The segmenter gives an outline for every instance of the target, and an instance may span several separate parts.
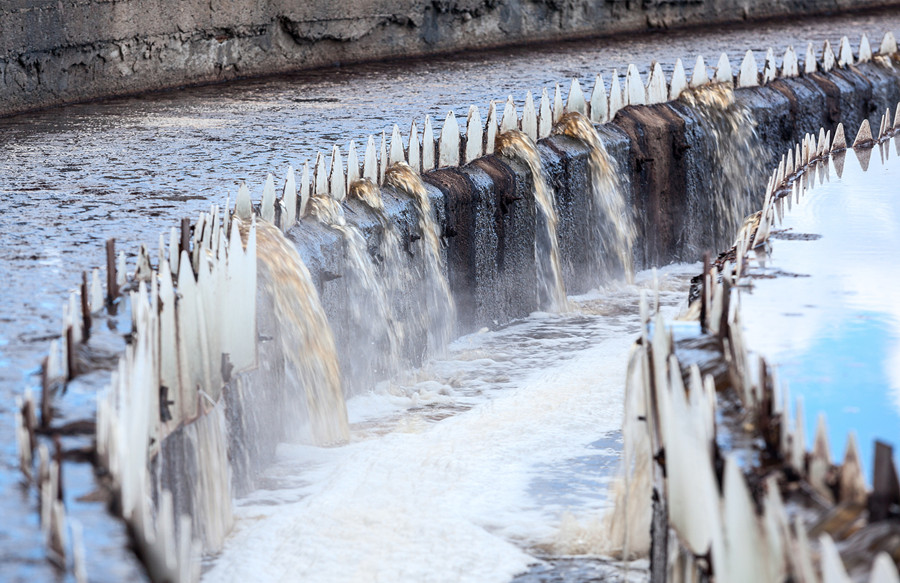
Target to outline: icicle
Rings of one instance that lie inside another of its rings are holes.
[[[675,100],[679,98],[681,94],[688,86],[684,67],[680,58],[676,60],[669,91],[669,100]]]
[[[814,51],[812,43],[810,41],[807,48],[804,66],[804,70],[805,74],[809,74],[817,72],[817,65]]]
[[[408,148],[408,165],[417,173],[421,173],[421,149],[419,141],[418,129],[415,120],[412,120],[410,130]],[[480,145],[480,138],[479,140],[479,147]]]
[[[856,138],[853,143],[853,148],[869,146],[874,141],[872,135],[868,119],[864,119],[861,125]]]
[[[764,565],[760,565],[761,559],[765,556],[752,499],[744,477],[734,456],[728,456],[725,461],[725,467],[723,493],[724,509],[723,522],[728,549],[726,553],[725,571],[721,571],[716,567],[717,580],[720,575],[723,581],[752,581],[757,579],[753,575],[765,572]]]
[[[127,279],[127,271],[126,260],[125,255],[123,251],[119,251],[117,259],[117,270],[116,274],[117,284],[121,287],[126,283]]]
[[[897,51],[897,42],[892,32],[888,31],[884,36],[879,49],[879,56],[889,56],[895,54]]]
[[[134,278],[139,281],[150,281],[153,275],[153,271],[150,262],[149,253],[145,244],[141,244],[140,246],[134,274]]]
[[[792,46],[789,46],[784,55],[782,70],[782,76],[786,78],[797,77],[799,74],[799,67],[797,55]]]
[[[309,165],[307,161],[304,161],[303,170],[301,175],[300,200],[300,205],[298,211],[300,217],[305,216],[308,202],[310,197],[311,186]]]
[[[831,151],[833,152],[846,150],[847,146],[845,136],[843,125],[842,123],[839,123],[836,129],[834,138],[832,142]]]
[[[518,116],[513,98],[509,96],[505,104],[504,109],[500,124],[500,132],[501,134],[511,130],[515,130],[519,129],[518,124]]]
[[[377,154],[374,136],[370,135],[368,139],[364,160],[363,173],[363,177],[373,183],[377,184],[378,180]]]
[[[459,165],[460,143],[460,133],[458,124],[452,111],[450,111],[441,130],[439,141],[439,167],[450,167]]]
[[[823,48],[823,63],[822,68],[825,73],[830,72],[834,68],[835,64],[835,56],[830,43],[828,40],[825,40]]]
[[[388,164],[387,141],[386,133],[382,131],[381,141],[379,155],[379,166],[378,180],[377,184],[381,185],[383,183]]]
[[[89,304],[91,312],[95,313],[102,309],[104,305],[104,300],[101,280],[100,277],[100,271],[97,267],[92,270],[91,286],[90,289]]]
[[[543,88],[539,106],[538,129],[539,138],[544,138],[550,135],[553,125],[549,97],[546,88]],[[491,144],[491,151],[493,151],[493,144]]]
[[[282,197],[285,207],[285,216],[282,217],[282,221],[285,231],[291,227],[296,223],[297,213],[297,192],[294,168],[289,165],[286,173]],[[355,151],[351,142],[351,151],[353,151],[355,161]]]
[[[608,106],[608,98],[604,84],[601,75],[596,75],[595,82],[591,95],[590,106],[590,120],[594,123],[605,123],[609,121]]]
[[[651,71],[646,88],[647,102],[649,105],[667,102],[668,92],[666,84],[665,76],[659,63],[654,62]]]
[[[399,162],[405,162],[407,161],[405,156],[399,127],[395,124],[392,131],[390,146],[389,161],[389,166]]]
[[[733,84],[734,80],[734,76],[731,67],[727,54],[722,53],[717,64],[715,76],[715,81],[720,83]]]
[[[838,64],[841,68],[845,68],[849,65],[854,64],[854,60],[852,50],[847,36],[843,36],[840,44],[839,51]]]
[[[350,141],[348,147],[347,176],[347,180],[348,186],[356,182],[361,178],[359,161],[354,140]]]
[[[868,495],[855,436],[855,432],[850,432],[847,439],[846,449],[840,475],[839,494],[840,498],[839,502],[844,503],[848,502],[865,506]]]
[[[317,196],[328,196],[328,181],[325,158],[321,152],[318,152],[317,155],[315,167],[315,187],[314,194]]]
[[[754,56],[751,50],[747,50],[741,65],[738,80],[738,87],[751,87],[758,86],[758,67]],[[720,63],[722,62],[720,58]]]
[[[630,64],[627,70],[625,82],[625,87],[626,105],[642,105],[646,103],[646,98],[645,89],[638,70],[635,65]]]
[[[869,583],[900,583],[900,575],[894,562],[886,552],[880,551],[874,560],[872,570],[870,574]]]
[[[492,100],[489,106],[488,118],[487,119],[485,131],[485,154],[493,154],[498,130],[496,103]]]
[[[344,172],[342,159],[339,147],[335,145],[332,150],[330,171],[329,190],[330,196],[337,201],[342,201],[345,199],[347,192],[346,178]],[[402,143],[401,145],[401,158],[402,156]]]
[[[872,60],[872,53],[869,41],[867,36],[864,32],[861,37],[858,54],[858,62],[863,63],[868,62]]]
[[[467,118],[466,131],[467,136],[464,162],[468,163],[483,156],[483,139],[484,133],[480,113],[477,107],[472,105],[469,110]]]
[[[275,200],[276,198],[274,182],[274,178],[271,173],[269,173],[265,182],[260,206],[260,214],[263,219],[271,223],[274,223],[275,215]]]
[[[819,539],[821,551],[821,557],[822,583],[851,583],[839,553],[831,537],[826,534],[822,534]]]
[[[553,104],[553,123],[556,124],[562,116],[564,112],[563,104],[562,100],[560,87],[558,83],[555,86],[555,90]]]
[[[577,78],[572,78],[566,106],[567,112],[577,112],[587,116],[587,109],[584,95]]]
[[[609,105],[608,109],[609,113],[609,119],[613,120],[617,112],[625,106],[623,95],[619,80],[618,72],[614,69],[611,85],[609,99]]]
[[[691,87],[696,88],[700,87],[709,83],[709,79],[705,62],[702,56],[698,54],[694,67],[690,84]]]
[[[532,141],[536,142],[538,138],[537,117],[533,97],[529,90],[526,94],[525,104],[523,109],[523,113],[521,121],[521,129]]]
[[[435,140],[430,116],[426,116],[424,124],[422,146],[422,173],[432,171],[435,167]]]
[[[248,220],[251,216],[253,212],[249,189],[244,182],[241,182],[235,202],[235,215],[244,220]],[[170,258],[172,253],[172,249],[170,245]]]
[[[812,455],[809,464],[809,482],[818,493],[830,501],[832,497],[830,490],[825,482],[826,475],[831,465],[831,457],[827,437],[827,429],[824,414],[819,414]]]

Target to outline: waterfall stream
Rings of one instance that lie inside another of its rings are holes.
[[[314,442],[324,445],[344,442],[349,438],[346,407],[342,390],[336,350],[330,326],[319,302],[317,293],[307,269],[296,250],[278,229],[262,220],[257,224],[258,261],[264,290],[272,298],[279,339],[285,362],[286,382],[297,385],[305,394],[305,404]],[[290,406],[297,403],[297,399],[285,399],[284,404]]]
[[[542,167],[540,156],[534,143],[526,134],[517,130],[510,130],[498,136],[496,149],[501,155],[518,160],[528,166],[531,175],[534,199],[539,212],[539,235],[535,240],[539,273],[538,279],[540,287],[538,291],[541,304],[554,311],[565,311],[568,305],[565,284],[562,277],[559,244],[557,235],[558,221],[553,192],[547,183]]]

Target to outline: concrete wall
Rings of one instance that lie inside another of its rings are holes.
[[[705,24],[900,3],[900,0],[399,0],[364,0],[341,2],[319,0],[8,0],[0,4],[0,115],[95,98],[328,65],[399,56],[421,55],[462,49],[666,27]]]

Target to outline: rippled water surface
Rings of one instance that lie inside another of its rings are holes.
[[[743,320],[748,344],[776,365],[780,380],[789,385],[792,395],[803,395],[807,445],[812,443],[819,412],[826,414],[832,455],[842,461],[849,431],[856,432],[866,478],[871,479],[874,439],[882,439],[900,447],[900,306],[897,301],[900,284],[900,270],[896,258],[900,243],[900,161],[893,140],[870,152],[868,171],[864,172],[853,151],[846,153],[840,178],[832,166],[824,183],[819,183],[786,212],[781,232],[775,234],[771,262],[764,272],[775,277],[754,279],[752,290],[741,294]],[[891,155],[884,164],[882,156]]]
[[[439,123],[450,109],[463,116],[471,103],[484,108],[490,100],[513,94],[521,105],[526,89],[535,93],[575,75],[589,88],[596,73],[602,73],[608,87],[613,67],[622,72],[633,61],[646,76],[650,63],[658,59],[669,72],[678,56],[690,67],[699,52],[711,63],[727,48],[735,71],[745,50],[754,49],[761,64],[765,49],[772,45],[780,55],[789,43],[801,51],[810,40],[819,48],[826,37],[835,44],[846,33],[854,45],[865,30],[876,47],[885,30],[900,31],[900,15],[895,12],[716,30],[632,36],[452,57],[351,67],[86,104],[0,120],[0,392],[0,580],[51,579],[55,573],[45,560],[35,513],[36,499],[20,487],[12,428],[13,396],[35,382],[39,363],[50,339],[60,332],[61,303],[79,281],[81,272],[104,264],[103,241],[113,236],[132,257],[141,241],[155,249],[158,233],[235,192],[238,181],[248,180],[258,195],[267,172],[281,176],[289,163],[296,167],[332,145],[383,131],[398,122],[405,134],[412,120],[431,114]],[[124,578],[105,562],[91,573],[108,572],[111,580]],[[82,490],[89,490],[87,476],[82,476]],[[122,560],[107,555],[113,565]],[[98,538],[107,532],[96,528]]]

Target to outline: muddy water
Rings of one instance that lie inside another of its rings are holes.
[[[524,573],[522,581],[539,580],[550,571],[568,569],[572,580],[587,580],[609,564],[597,557],[605,551],[606,529],[600,518],[609,505],[606,492],[619,460],[625,365],[633,338],[639,333],[638,296],[654,280],[650,272],[640,272],[634,285],[620,284],[572,299],[570,312],[559,314],[537,313],[519,322],[456,339],[445,358],[432,361],[393,384],[383,383],[368,394],[350,398],[351,440],[345,447],[323,448],[285,444],[279,448],[279,461],[266,475],[264,487],[238,501],[236,529],[221,555],[207,565],[206,581],[281,580],[326,581],[453,581],[504,582]],[[659,277],[663,310],[671,317],[684,302],[687,282],[699,265],[669,266]]]
[[[781,54],[788,43],[801,50],[809,39],[819,46],[826,37],[834,43],[845,33],[855,46],[862,31],[871,32],[875,46],[884,30],[900,31],[900,14],[883,13],[703,32],[646,35],[400,63],[376,64],[93,103],[0,120],[0,415],[0,580],[49,579],[55,574],[45,560],[35,515],[36,501],[19,487],[12,428],[12,396],[36,381],[37,366],[51,338],[60,332],[60,305],[83,271],[103,264],[102,242],[112,236],[131,254],[142,241],[154,245],[160,231],[232,194],[239,180],[249,179],[258,198],[266,173],[282,174],[290,162],[296,167],[335,142],[364,137],[399,123],[405,130],[412,118],[429,114],[441,120],[449,108],[464,116],[470,103],[481,106],[512,93],[520,101],[526,90],[536,91],[574,75],[591,87],[594,73],[601,72],[608,87],[613,67],[622,72],[631,61],[646,75],[650,62],[658,58],[669,73],[677,56],[689,66],[698,52],[714,63],[719,52],[728,48],[735,71],[746,48],[756,50],[758,61],[769,45]],[[124,564],[120,556],[109,556],[92,574],[109,573],[109,581],[127,577],[109,564]],[[85,524],[90,536],[117,544],[102,527]]]
[[[878,147],[872,152],[868,171],[864,173],[853,151],[846,153],[840,178],[832,167],[825,182],[817,185],[786,211],[781,230],[773,235],[771,261],[754,281],[752,289],[740,294],[746,343],[776,366],[780,380],[789,385],[792,396],[803,395],[807,444],[812,444],[819,412],[825,413],[832,456],[842,461],[849,431],[855,431],[865,473],[870,480],[874,439],[882,439],[900,448],[900,308],[897,303],[900,275],[895,253],[900,246],[900,200],[897,196],[900,165],[894,143],[889,143],[881,150],[892,157],[883,165]]]

